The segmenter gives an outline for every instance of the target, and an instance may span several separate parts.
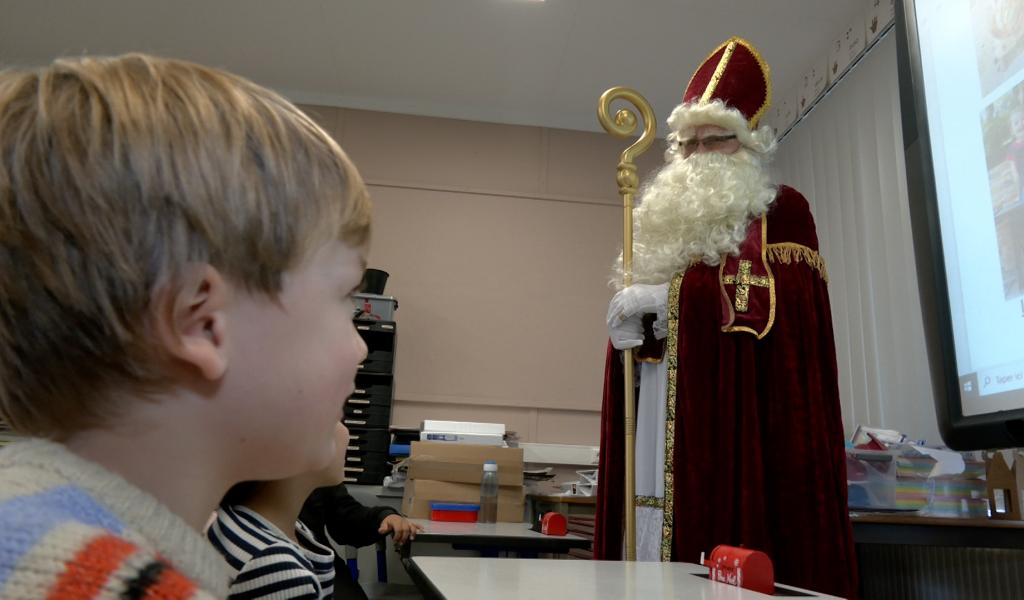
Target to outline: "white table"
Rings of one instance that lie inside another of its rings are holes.
[[[414,541],[405,547],[412,547],[420,543],[443,543],[471,545],[496,550],[512,550],[520,552],[547,553],[565,553],[572,548],[590,548],[591,541],[576,535],[552,536],[533,531],[528,523],[468,523],[433,521],[425,519],[411,519],[412,522],[424,527],[424,531],[417,533]]]
[[[529,598],[642,600],[666,598],[680,598],[706,600],[754,600],[774,597],[708,580],[697,575],[708,573],[706,567],[684,563],[590,561],[582,560],[503,559],[452,557],[414,557],[409,561],[410,573],[427,598],[438,598],[446,600],[496,600]],[[778,584],[784,590],[801,593],[801,598],[837,598]]]

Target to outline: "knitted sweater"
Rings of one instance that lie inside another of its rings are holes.
[[[42,440],[31,440],[6,446],[0,453],[0,598],[39,598],[112,599],[116,598],[201,599],[224,596],[229,578],[219,554],[195,530],[150,495],[98,465],[74,455],[62,445]]]

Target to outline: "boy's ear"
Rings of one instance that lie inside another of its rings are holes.
[[[203,378],[212,381],[219,380],[225,373],[228,365],[227,342],[227,320],[226,311],[231,295],[232,287],[216,268],[206,264],[188,267],[178,281],[178,285],[164,287],[155,297],[155,332],[159,343],[171,358],[200,373]]]

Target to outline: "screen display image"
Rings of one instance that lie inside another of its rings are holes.
[[[906,0],[898,14],[898,27],[902,26],[901,91],[907,157],[908,187],[912,201],[928,203],[928,224],[919,216],[914,219],[916,253],[929,253],[937,274],[934,288],[922,287],[922,304],[934,293],[943,339],[929,342],[941,346],[943,358],[940,362],[947,386],[936,388],[950,405],[939,408],[939,424],[947,443],[955,447],[991,447],[1013,443],[1015,423],[1024,415],[1024,0]],[[932,246],[923,246],[917,231],[927,226]],[[920,179],[910,172],[922,165]],[[933,251],[941,246],[941,257]]]

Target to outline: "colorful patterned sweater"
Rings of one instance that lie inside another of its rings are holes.
[[[229,578],[220,556],[201,535],[153,497],[96,464],[76,456],[61,445],[39,439],[12,444],[0,451],[0,599],[71,599],[205,599],[225,596]]]

